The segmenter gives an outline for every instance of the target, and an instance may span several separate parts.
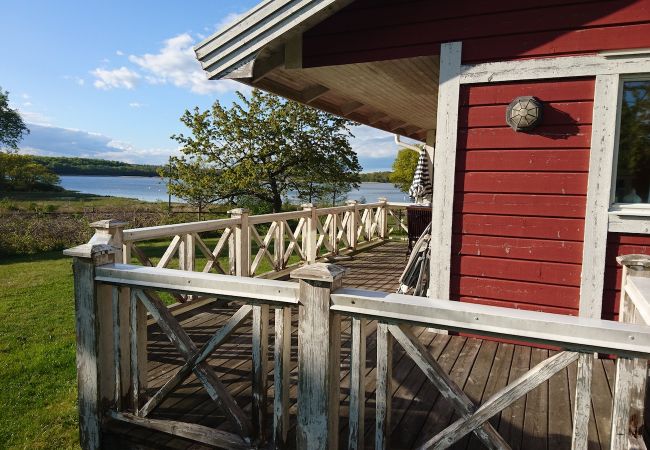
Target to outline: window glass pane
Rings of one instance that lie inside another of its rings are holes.
[[[624,82],[621,116],[619,146],[617,166],[615,199],[617,203],[650,203],[650,80]]]

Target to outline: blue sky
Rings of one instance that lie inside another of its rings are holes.
[[[12,106],[19,109],[32,133],[20,144],[24,152],[56,156],[85,156],[136,162],[161,163],[178,150],[170,135],[183,130],[178,119],[184,110],[196,106],[207,108],[217,99],[227,104],[234,100],[233,91],[242,87],[233,81],[207,81],[193,55],[192,46],[256,4],[257,0],[165,1],[142,0],[126,2],[23,0],[4,2],[0,23],[3,37],[0,47],[0,87],[9,91]],[[388,169],[397,150],[391,135],[366,127],[356,127],[353,145],[366,171]]]

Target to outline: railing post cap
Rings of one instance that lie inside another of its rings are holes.
[[[249,209],[245,208],[236,208],[231,210],[230,211],[229,209],[228,214],[233,215],[242,215],[247,214],[250,212]]]
[[[379,197],[378,200],[380,202],[386,202],[389,200],[385,197]]]
[[[311,203],[305,203],[300,206],[304,209],[309,209],[314,208],[314,205]]]
[[[63,253],[66,256],[89,259],[96,259],[101,256],[106,255],[115,254],[115,249],[113,246],[105,244],[96,244],[88,243],[64,250]]]
[[[617,256],[616,259],[619,265],[629,267],[650,269],[650,255],[640,254],[631,254],[627,255]]]
[[[97,229],[112,229],[122,227],[124,227],[129,223],[124,221],[113,219],[108,219],[106,220],[101,220],[91,223],[90,227]]]
[[[346,200],[346,205],[350,205],[350,206],[358,204],[358,201],[356,200]]]
[[[332,283],[340,279],[347,272],[346,268],[334,264],[322,263],[315,263],[313,264],[305,265],[291,272],[290,276],[292,279],[317,281],[322,282],[330,282]]]

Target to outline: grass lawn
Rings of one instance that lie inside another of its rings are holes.
[[[74,307],[72,283],[71,260],[58,252],[34,256],[0,260],[0,386],[0,412],[0,448],[51,449],[77,448],[78,444],[76,398]]]

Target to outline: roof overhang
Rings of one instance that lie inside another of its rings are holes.
[[[354,0],[266,0],[241,17],[238,21],[208,38],[195,47],[196,56],[210,79],[231,79],[373,127],[419,140],[425,140],[428,131],[434,130],[436,123],[439,56],[431,56],[343,65],[304,68],[302,64],[302,34]]]
[[[209,37],[195,47],[196,56],[210,79],[224,78],[233,72],[244,67],[244,76],[246,66],[252,67],[249,63],[253,62],[259,53],[268,46],[278,47],[291,38],[300,34],[336,12],[354,0],[265,0],[245,14],[235,23]]]

